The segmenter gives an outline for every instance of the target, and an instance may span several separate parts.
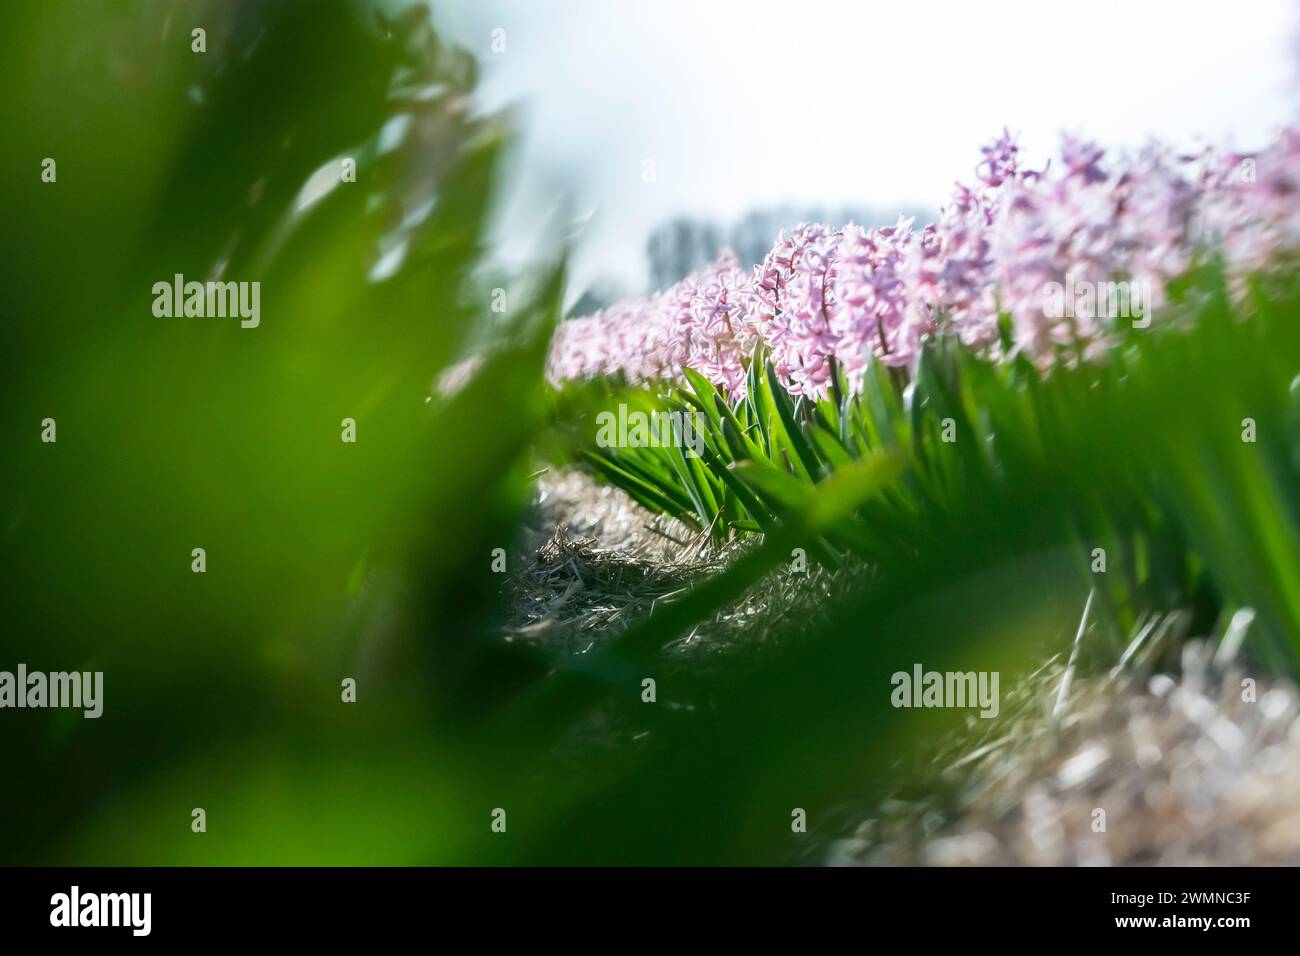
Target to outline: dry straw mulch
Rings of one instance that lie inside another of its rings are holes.
[[[1248,667],[1233,654],[1184,637],[1185,620],[1176,614],[1150,622],[1134,645],[1146,644],[1107,677],[1079,678],[1063,654],[1006,691],[1001,713],[995,720],[971,720],[965,730],[921,748],[912,766],[899,768],[900,791],[877,805],[843,807],[837,826],[817,843],[816,862],[877,865],[1193,865],[1300,864],[1300,700],[1290,683],[1259,678],[1250,694],[1243,691]],[[508,583],[513,606],[506,639],[543,641],[572,653],[584,653],[726,564],[745,544],[716,547],[678,522],[646,512],[620,492],[573,471],[542,474],[521,566]],[[866,569],[776,574],[668,648],[682,666],[726,666],[726,654],[739,645],[765,639],[786,617],[816,615],[830,593],[853,587]],[[1149,672],[1160,642],[1183,646],[1176,674]]]

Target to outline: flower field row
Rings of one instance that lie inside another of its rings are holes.
[[[1300,130],[1287,130],[1271,148],[1254,155],[1206,152],[1184,157],[1159,148],[1108,164],[1102,150],[1068,138],[1057,162],[1028,171],[1008,135],[985,149],[976,186],[962,187],[937,224],[872,229],[802,225],[781,240],[750,274],[731,257],[663,292],[562,323],[552,343],[548,373],[575,459],[650,509],[676,516],[717,537],[762,532],[751,563],[726,580],[747,581],[798,554],[834,567],[850,556],[874,567],[882,593],[949,565],[954,540],[965,541],[975,569],[1033,549],[1071,556],[1116,641],[1151,614],[1197,607],[1207,629],[1240,607],[1257,613],[1261,655],[1281,671],[1300,667],[1300,278],[1293,256],[1300,234]],[[693,429],[643,437],[599,428],[600,422],[666,415],[693,418]]]
[[[749,360],[759,342],[770,355],[778,381],[790,395],[822,399],[829,394],[839,368],[850,391],[856,391],[873,356],[886,365],[914,370],[923,341],[946,335],[996,359],[1024,354],[1039,367],[1096,357],[1111,340],[1116,318],[1135,318],[1143,326],[1163,310],[1166,285],[1209,253],[1221,256],[1231,282],[1257,270],[1300,235],[1300,129],[1291,128],[1269,148],[1253,155],[1207,150],[1188,156],[1154,144],[1135,156],[1107,157],[1102,149],[1076,138],[1064,137],[1058,160],[1041,169],[1025,168],[1016,142],[1006,133],[984,149],[974,185],[960,185],[937,222],[918,228],[908,219],[888,228],[803,224],[781,237],[760,265],[747,273],[731,253],[663,292],[623,301],[593,315],[562,323],[553,344],[548,371],[553,381],[609,376],[631,382],[680,381],[682,369],[692,368],[733,399],[745,393]],[[1118,280],[1143,291],[1137,315],[1108,314],[1106,296],[1086,296],[1061,309],[1059,289],[1114,284]]]

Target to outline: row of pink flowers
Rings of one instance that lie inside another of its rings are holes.
[[[885,228],[804,224],[781,236],[761,264],[746,272],[731,253],[664,292],[621,302],[591,316],[563,322],[553,343],[548,372],[553,381],[613,375],[634,382],[678,379],[683,367],[695,369],[732,396],[743,394],[748,361],[759,341],[766,345],[780,381],[793,394],[825,398],[837,366],[854,388],[873,355],[888,365],[911,368],[928,337],[948,335],[997,358],[1005,353],[998,318],[1008,316],[1013,352],[1022,352],[1042,367],[1092,356],[1109,344],[1117,321],[1100,298],[1084,299],[1064,310],[1048,308],[1049,288],[1120,282],[1145,289],[1142,320],[1160,319],[1165,285],[1208,251],[1221,255],[1234,279],[1250,274],[1300,238],[1300,130],[1292,129],[1255,156],[1211,151],[1182,156],[1158,146],[1109,162],[1102,148],[1065,137],[1058,161],[1038,170],[1024,168],[1018,146],[1007,133],[984,149],[973,186],[960,185],[937,222],[918,229],[910,219]]]

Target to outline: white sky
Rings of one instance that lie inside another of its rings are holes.
[[[1108,146],[1136,147],[1152,136],[1186,146],[1206,140],[1252,149],[1295,116],[1299,12],[1292,0],[895,0],[445,0],[434,8],[440,29],[475,54],[483,68],[480,102],[489,107],[516,104],[523,132],[500,232],[507,257],[525,261],[546,239],[540,228],[563,197],[587,221],[573,264],[573,294],[597,276],[612,276],[636,292],[646,283],[645,240],[652,227],[678,213],[716,217],[727,224],[751,208],[794,205],[936,208],[946,202],[954,179],[969,180],[981,146],[1007,125],[1037,164],[1054,150],[1060,130],[1085,134]],[[506,52],[491,52],[492,29],[505,29]],[[646,158],[655,161],[656,182],[641,179]]]

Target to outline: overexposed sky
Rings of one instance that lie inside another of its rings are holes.
[[[434,10],[441,31],[474,53],[483,68],[480,102],[487,106],[517,105],[522,135],[500,229],[506,255],[523,260],[545,239],[540,227],[563,196],[586,222],[574,262],[573,293],[598,276],[612,276],[636,292],[646,284],[645,239],[652,227],[678,213],[716,217],[727,224],[751,208],[784,205],[936,208],[947,200],[954,179],[969,180],[981,146],[1007,125],[1038,164],[1054,150],[1060,130],[1085,134],[1110,147],[1137,147],[1153,136],[1188,147],[1207,140],[1246,149],[1260,146],[1296,115],[1300,12],[1294,0],[971,0],[444,0]],[[504,29],[505,52],[492,52],[494,29]],[[646,159],[654,162],[654,182],[643,181]]]

